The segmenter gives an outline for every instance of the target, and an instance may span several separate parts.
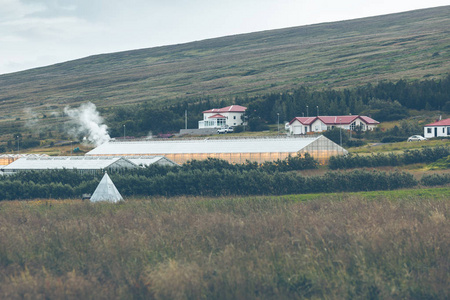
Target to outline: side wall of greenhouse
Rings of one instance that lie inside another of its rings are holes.
[[[322,136],[315,141],[298,152],[300,154],[308,153],[322,165],[327,163],[331,156],[345,155],[349,152],[337,144],[327,138]]]
[[[178,164],[182,164],[188,161],[193,160],[204,160],[210,158],[215,158],[225,160],[231,163],[235,163],[239,164],[244,163],[248,160],[248,161],[260,163],[267,161],[283,160],[290,156],[297,156],[297,152],[277,152],[275,153],[179,153],[175,154],[171,153],[163,154],[151,154],[157,156],[162,156],[175,162]],[[116,155],[94,155],[97,156],[118,156]],[[122,156],[130,156],[133,154],[126,154]]]

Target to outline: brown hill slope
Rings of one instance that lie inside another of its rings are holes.
[[[254,94],[287,89],[301,85],[331,88],[347,87],[380,80],[419,79],[426,77],[438,77],[450,71],[450,6],[368,18],[238,35],[170,46],[93,56],[60,64],[0,76],[0,126],[21,117],[21,121],[29,117],[22,112],[24,106],[35,112],[49,114],[54,111],[61,111],[62,107],[91,101],[102,107],[127,104],[148,100],[157,104],[175,102],[177,97],[197,97],[201,96],[226,97],[245,93]]]

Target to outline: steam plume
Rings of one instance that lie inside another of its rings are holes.
[[[103,118],[101,117],[94,104],[90,102],[82,104],[78,109],[72,109],[68,107],[65,108],[64,111],[70,118],[72,122],[75,126],[69,130],[69,134],[73,136],[78,137],[81,135],[85,136],[88,141],[95,144],[97,146],[107,142],[110,138],[107,125],[103,124]]]
[[[25,127],[28,129],[33,131],[34,132],[39,131],[40,126],[38,126],[39,119],[37,114],[30,108],[25,108],[24,111],[26,118]]]

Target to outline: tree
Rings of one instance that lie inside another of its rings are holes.
[[[342,145],[346,144],[348,142],[349,138],[349,137],[347,133],[349,131],[339,128],[336,127],[323,133],[323,135],[340,146],[342,140]]]

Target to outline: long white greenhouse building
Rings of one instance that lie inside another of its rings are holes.
[[[216,158],[225,160],[234,163],[245,163],[247,160],[260,163],[267,161],[282,160],[290,156],[295,156],[298,154],[308,153],[322,164],[326,163],[331,156],[348,154],[345,149],[323,136],[319,136],[311,137],[307,136],[305,137],[279,137],[257,138],[210,139],[212,138],[192,140],[173,140],[167,139],[163,140],[127,141],[118,141],[112,140],[97,147],[86,154],[88,156],[119,156],[152,155],[163,156],[177,163],[181,164],[191,160],[203,160],[209,158]]]

